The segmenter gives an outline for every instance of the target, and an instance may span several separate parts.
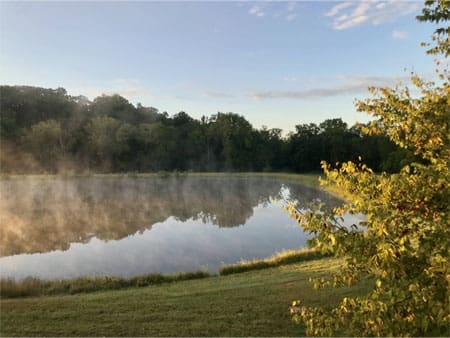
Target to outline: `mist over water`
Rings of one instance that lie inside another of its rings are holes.
[[[305,247],[308,237],[282,207],[285,199],[294,199],[299,207],[305,207],[313,200],[319,198],[329,207],[339,204],[339,200],[324,192],[298,184],[267,178],[209,177],[149,178],[86,177],[60,178],[45,178],[0,180],[0,272],[2,278],[11,277],[21,279],[29,276],[50,279],[106,275],[127,277],[140,274],[157,273],[170,273],[203,269],[216,273],[222,264],[235,263],[242,259],[264,258],[283,250]]]

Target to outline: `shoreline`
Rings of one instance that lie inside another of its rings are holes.
[[[322,259],[331,255],[323,254],[314,249],[299,249],[297,250],[288,250],[277,253],[268,258],[257,260],[242,261],[237,263],[223,265],[217,274],[213,274],[203,270],[170,274],[150,273],[152,274],[133,276],[129,278],[110,276],[81,277],[69,279],[48,280],[30,277],[24,279],[18,280],[11,278],[4,278],[0,279],[0,299],[22,298],[44,296],[63,295],[135,288],[164,284],[182,281],[215,277],[219,277],[251,271],[266,269],[285,265]]]

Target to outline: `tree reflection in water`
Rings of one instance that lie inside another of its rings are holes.
[[[340,202],[324,192],[298,184],[284,182],[268,178],[200,177],[156,178],[80,177],[76,178],[29,178],[5,180],[0,180],[0,256],[8,256],[23,253],[47,252],[54,250],[67,250],[71,243],[85,243],[93,237],[103,240],[115,240],[150,229],[155,223],[163,222],[170,217],[183,221],[191,219],[223,227],[234,227],[242,225],[251,217],[256,206],[265,206],[276,198],[282,198],[282,192],[288,190],[291,198],[295,198],[298,205],[305,206],[314,199],[321,198],[330,207]]]

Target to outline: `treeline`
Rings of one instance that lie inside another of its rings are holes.
[[[282,130],[273,128],[256,129],[242,116],[232,113],[219,113],[197,120],[182,111],[170,117],[166,112],[160,113],[156,108],[134,105],[119,95],[101,96],[89,101],[86,97],[68,95],[64,88],[48,89],[25,86],[0,86],[0,159],[1,171],[5,173],[50,173],[68,170],[75,172],[93,171],[98,172],[149,172],[166,170],[193,171],[282,171],[309,172],[319,170],[321,159],[332,163],[361,158],[376,171],[396,172],[403,164],[412,160],[411,154],[397,147],[384,136],[367,136],[362,134],[356,126],[350,128],[340,119],[330,119],[318,124],[303,124],[295,126],[295,131],[286,136],[282,136]]]

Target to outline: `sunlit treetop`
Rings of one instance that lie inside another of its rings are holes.
[[[450,1],[446,0],[428,0],[425,2],[425,6],[422,11],[422,15],[417,16],[418,20],[423,22],[426,21],[438,24],[439,25],[443,23],[448,22],[450,17]],[[432,38],[436,45],[427,51],[430,54],[442,54],[447,57],[450,53],[450,26],[442,26],[437,28]],[[432,45],[424,43],[424,45],[428,46]]]

